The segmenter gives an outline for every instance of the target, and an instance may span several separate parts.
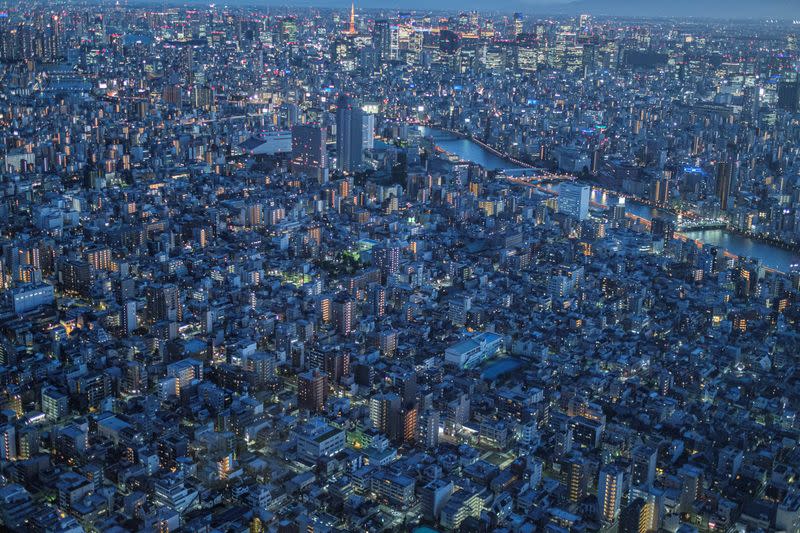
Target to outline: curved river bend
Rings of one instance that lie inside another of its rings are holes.
[[[723,230],[703,230],[682,232],[689,238],[727,250],[735,255],[759,259],[767,266],[787,273],[792,265],[800,264],[800,254],[774,246],[770,244]],[[419,127],[423,135],[432,137],[436,145],[448,152],[455,154],[464,160],[471,161],[488,169],[501,169],[514,168],[513,164],[491,152],[469,139],[457,137],[447,132],[435,128]],[[670,213],[628,200],[626,204],[627,211],[648,220],[656,216],[673,217]],[[593,201],[608,205],[606,195],[600,191],[593,190]]]

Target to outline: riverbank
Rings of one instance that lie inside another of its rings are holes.
[[[457,130],[452,129],[440,126],[419,126],[425,136],[425,130],[443,131],[450,134],[462,140],[466,140],[476,144],[482,148],[488,151],[497,157],[509,162],[518,167],[525,168],[535,168],[534,166],[515,158],[509,154],[501,151],[497,148],[484,142],[481,140],[471,135],[465,134]]]
[[[738,235],[744,238],[751,239],[780,248],[800,256],[800,244],[788,243],[779,239],[755,233],[743,231],[735,227],[728,223],[726,223],[723,228],[699,228],[696,230],[688,230],[689,232],[704,231],[711,229],[724,229],[724,231]],[[657,204],[649,200],[607,188],[587,180],[585,184],[609,194],[647,206],[658,211],[663,214],[665,213],[674,218],[692,216],[698,217],[697,213],[687,212],[683,212]]]
[[[733,256],[755,258],[761,260],[767,267],[780,272],[786,273],[792,270],[793,265],[800,264],[800,252],[772,244],[763,240],[739,234],[735,231],[731,231],[727,229],[718,229],[687,230],[678,232],[682,237],[699,243],[703,245],[715,246],[728,252]],[[675,211],[642,203],[627,196],[626,201],[626,211],[635,216],[649,221],[656,217],[660,217],[675,221],[678,215]],[[591,185],[593,189],[591,199],[599,204],[608,206],[612,197],[618,196],[614,191]]]
[[[760,259],[768,267],[783,272],[789,272],[793,265],[800,264],[800,249],[795,249],[781,241],[775,242],[727,228],[723,230],[703,230],[682,232],[687,238],[728,251],[733,255]],[[445,151],[456,154],[461,159],[473,162],[489,170],[507,169],[511,167],[522,168],[534,168],[529,164],[506,156],[500,151],[472,137],[454,130],[432,126],[419,126],[423,135],[434,137],[434,143]],[[628,212],[649,220],[656,216],[678,217],[679,212],[658,206],[646,199],[641,199],[594,184],[586,183],[596,189],[601,189],[605,194],[626,197]],[[683,217],[688,215],[680,213]]]

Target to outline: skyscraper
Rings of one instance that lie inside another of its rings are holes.
[[[391,37],[391,30],[389,21],[384,19],[376,20],[373,27],[373,44],[376,49],[380,61],[386,61],[390,59]]]
[[[716,166],[716,196],[720,206],[723,211],[727,210],[728,206],[728,200],[731,191],[732,171],[732,164],[728,161],[719,161]]]
[[[362,116],[362,143],[363,149],[374,149],[375,116],[373,114],[365,113]]]
[[[582,186],[564,183],[559,187],[558,208],[559,213],[563,213],[583,221],[588,217],[588,212],[591,190],[590,186]]]
[[[783,110],[791,112],[797,112],[800,105],[800,81],[794,80],[785,80],[779,82],[777,87],[778,107]]]
[[[343,95],[338,99],[336,121],[337,135],[336,139],[337,167],[341,172],[352,173],[359,167],[363,159],[363,112],[359,106],[357,101],[347,95]]]

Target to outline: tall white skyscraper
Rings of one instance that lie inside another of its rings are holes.
[[[591,191],[590,186],[582,186],[565,183],[560,185],[559,189],[558,206],[559,213],[563,213],[576,218],[582,221],[588,217],[588,213]]]

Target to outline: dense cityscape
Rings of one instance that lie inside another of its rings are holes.
[[[7,531],[69,533],[86,531],[308,533],[363,531],[546,533],[800,532],[800,20],[765,20],[637,19],[523,13],[257,7],[212,5],[4,2],[0,25],[0,524]]]

